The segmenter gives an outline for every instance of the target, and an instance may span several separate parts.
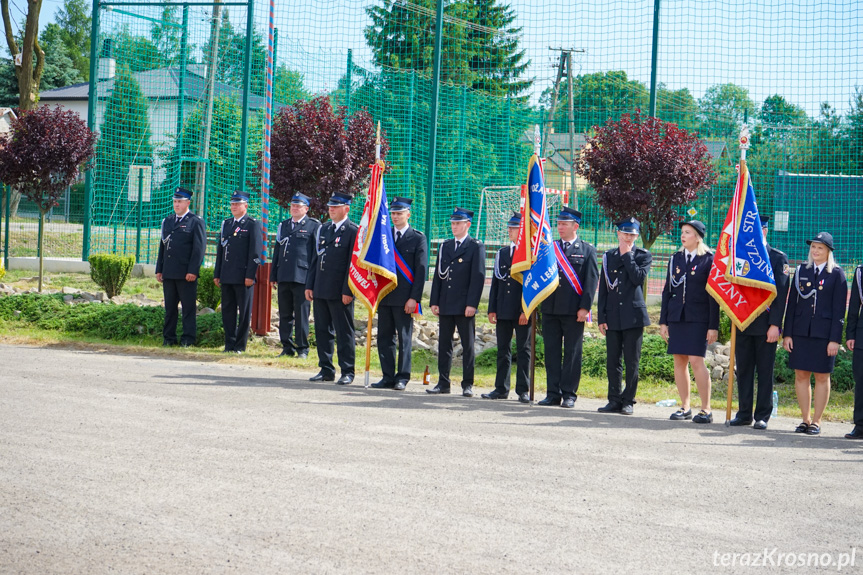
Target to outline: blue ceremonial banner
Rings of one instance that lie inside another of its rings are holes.
[[[707,289],[738,327],[743,330],[768,307],[776,295],[776,285],[767,247],[763,234],[754,190],[745,160],[741,160],[738,181],[719,241],[708,281]]]
[[[556,290],[559,282],[558,267],[553,250],[553,241],[548,217],[542,165],[538,156],[534,154],[529,161],[527,184],[522,190],[521,206],[522,222],[513,256],[511,276],[523,284],[522,303],[525,315],[529,317],[539,304]]]
[[[372,168],[372,176],[367,197],[356,238],[349,271],[349,288],[365,304],[373,315],[381,299],[396,287],[397,282],[395,252],[395,244],[391,228],[383,175],[383,162],[378,162]]]

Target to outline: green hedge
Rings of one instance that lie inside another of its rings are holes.
[[[202,266],[199,274],[197,297],[198,301],[202,307],[208,307],[214,310],[219,306],[221,295],[221,289],[215,285],[213,281],[214,267]]]
[[[109,298],[122,294],[122,288],[130,276],[135,263],[135,258],[132,256],[121,256],[113,254],[93,254],[89,259],[91,279],[104,290]]]
[[[37,328],[78,334],[110,340],[135,340],[161,342],[164,319],[164,307],[139,307],[133,304],[116,305],[99,303],[71,305],[65,304],[61,294],[48,295],[42,294],[21,294],[0,298],[0,320],[28,322]],[[224,345],[224,335],[219,314],[209,314],[197,317],[197,345],[205,347],[216,347]],[[16,310],[21,315],[15,316]]]

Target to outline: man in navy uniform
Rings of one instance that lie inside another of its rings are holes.
[[[758,377],[758,391],[754,414],[754,429],[765,430],[772,412],[772,396],[774,384],[774,369],[777,344],[779,340],[786,308],[786,300],[790,284],[788,255],[768,245],[767,246],[771,265],[776,285],[777,293],[769,308],[763,312],[743,331],[739,331],[737,335],[735,356],[739,402],[739,408],[735,417],[728,422],[732,426],[743,426],[753,424],[753,399],[756,370]],[[769,217],[761,216],[762,230],[766,244],[768,229]]]
[[[312,263],[307,276],[305,294],[306,300],[314,302],[314,314],[316,330],[316,342],[321,370],[309,381],[335,381],[335,372],[333,363],[334,341],[337,346],[339,365],[342,374],[337,382],[341,386],[352,383],[355,376],[355,344],[353,295],[348,284],[349,268],[358,226],[348,219],[352,195],[346,192],[337,192],[332,195],[327,205],[331,221],[319,228],[317,244]]]
[[[846,347],[852,351],[852,372],[855,383],[854,405],[853,416],[854,427],[849,433],[845,434],[845,438],[859,440],[863,439],[863,320],[861,320],[861,311],[863,311],[863,264],[855,269],[852,281],[849,305],[847,314],[846,337]],[[861,342],[858,346],[857,341]]]
[[[580,381],[584,327],[589,315],[598,282],[598,270],[595,248],[576,235],[582,216],[581,212],[569,207],[564,207],[558,217],[557,226],[560,240],[556,241],[555,252],[560,254],[558,260],[559,284],[556,290],[541,304],[547,375],[547,396],[538,405],[574,408]]]
[[[273,288],[277,288],[279,311],[279,332],[282,349],[280,356],[291,356],[298,355],[302,360],[308,356],[309,344],[309,320],[311,305],[305,296],[305,286],[309,268],[315,253],[317,232],[321,224],[315,219],[307,217],[310,203],[309,197],[301,193],[293,195],[290,206],[291,217],[280,224],[273,249],[272,262],[269,280]]]
[[[392,201],[389,211],[393,226],[397,273],[397,287],[384,297],[378,308],[378,348],[383,378],[371,387],[404,390],[410,379],[413,325],[413,314],[417,313],[427,275],[428,261],[426,236],[409,225],[412,199],[397,197]],[[398,341],[398,368],[396,368],[396,341]]]
[[[197,281],[206,250],[206,235],[204,221],[198,216],[190,212],[189,208],[192,192],[181,187],[176,187],[173,198],[174,215],[166,218],[162,221],[161,236],[156,265],[156,278],[162,284],[165,302],[165,318],[163,332],[163,346],[177,345],[178,304],[182,304],[183,314],[183,332],[179,343],[185,347],[195,344],[196,337],[196,317]]]
[[[644,327],[650,324],[643,292],[643,285],[649,273],[652,261],[651,253],[634,245],[640,230],[640,221],[630,217],[616,224],[619,247],[608,251],[602,257],[602,276],[599,282],[598,307],[598,326],[601,333],[606,336],[608,391],[608,404],[598,409],[599,412],[609,412],[632,415],[637,390],[638,374]],[[623,369],[621,363],[621,355],[625,366],[626,376],[626,388],[622,388]]]
[[[439,383],[432,389],[425,390],[431,394],[449,394],[451,385],[450,374],[453,352],[453,335],[457,328],[463,349],[463,366],[462,395],[469,398],[473,396],[474,366],[475,315],[480,302],[485,279],[485,250],[482,243],[468,235],[473,215],[473,211],[456,207],[450,219],[454,238],[443,242],[439,249],[431,290],[430,305],[432,312],[439,317],[439,350],[438,359]]]
[[[214,271],[214,283],[221,288],[221,301],[223,326],[225,334],[225,352],[241,353],[245,351],[248,339],[251,319],[253,286],[263,250],[262,228],[259,222],[247,215],[249,195],[242,191],[234,191],[230,201],[230,208],[232,216],[224,220],[221,227]]]
[[[516,392],[521,403],[529,403],[529,372],[530,354],[529,339],[530,327],[522,306],[522,284],[511,277],[510,272],[515,245],[517,241],[522,218],[520,212],[515,212],[508,222],[508,232],[511,243],[499,250],[496,256],[489,298],[488,315],[490,323],[495,324],[497,344],[497,364],[495,390],[481,396],[487,399],[505,399],[509,396],[512,357],[511,346],[512,336],[515,331],[517,352],[516,373]]]

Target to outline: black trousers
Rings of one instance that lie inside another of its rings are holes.
[[[575,315],[563,315],[543,314],[543,330],[547,379],[547,394],[549,398],[556,399],[577,398],[577,391],[579,386],[581,373],[583,337],[585,322],[577,322]]]
[[[380,305],[378,309],[378,331],[377,342],[383,378],[386,383],[394,384],[399,381],[408,382],[411,376],[411,358],[412,346],[413,318],[411,314],[405,314],[403,306],[390,306]],[[398,361],[396,365],[396,350]]]
[[[225,334],[225,351],[246,351],[251,319],[253,286],[247,287],[243,284],[229,284],[221,283],[221,299],[223,327]]]
[[[510,392],[511,382],[511,367],[512,361],[511,344],[513,333],[515,331],[517,356],[516,365],[516,394],[529,393],[530,342],[529,344],[530,325],[519,325],[517,320],[506,320],[498,319],[496,326],[497,354],[497,366],[495,384],[495,390],[499,393],[506,395]]]
[[[439,353],[438,358],[439,386],[447,388],[451,387],[450,373],[453,355],[453,337],[457,328],[463,349],[463,368],[462,387],[472,386],[474,381],[475,355],[474,351],[475,331],[475,316],[469,318],[462,315],[439,315]]]
[[[753,401],[755,377],[756,371],[758,378],[758,390],[754,413],[754,420],[769,421],[772,411],[772,395],[774,384],[774,368],[777,343],[767,343],[765,335],[747,335],[737,332],[735,357],[738,387],[739,405],[737,417],[746,420],[753,418]]]
[[[177,344],[178,303],[181,303],[183,312],[182,317],[183,330],[180,342],[183,345],[193,345],[196,340],[196,323],[197,311],[196,307],[197,289],[197,279],[191,283],[183,279],[179,280],[171,279],[162,279],[163,291],[165,303],[165,319],[163,331],[163,342],[170,344]]]
[[[643,337],[643,327],[622,330],[607,330],[606,335],[607,358],[608,402],[622,405],[632,405],[636,403],[635,399],[638,382],[638,373]],[[624,364],[626,374],[625,389],[622,389]],[[621,362],[621,355],[623,359],[623,366]]]
[[[863,347],[857,348],[858,344],[863,346],[863,341],[857,340],[855,343],[855,348],[853,352],[852,367],[852,371],[855,382],[855,399],[853,417],[855,426],[863,430]]]
[[[342,375],[354,375],[355,354],[354,301],[345,306],[341,300],[314,298],[314,313],[316,332],[316,343],[321,371],[326,375],[335,375],[333,360],[334,346],[338,353],[338,362]]]
[[[309,320],[312,303],[305,299],[305,284],[294,282],[279,282],[277,291],[279,311],[279,329],[280,341],[283,349],[290,352],[307,353],[309,349]],[[292,337],[295,327],[296,335]]]

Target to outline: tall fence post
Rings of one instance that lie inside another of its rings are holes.
[[[251,61],[252,43],[254,28],[254,19],[253,14],[254,4],[254,0],[249,0],[247,6],[247,17],[245,47],[244,64],[244,73],[242,97],[241,135],[240,152],[240,180],[238,185],[238,189],[245,191],[246,181],[248,136],[249,104],[251,76]]]
[[[136,252],[136,263],[141,263],[141,247],[142,231],[143,209],[143,187],[144,169],[139,167],[139,176],[137,193],[138,197],[137,208],[137,221]]]
[[[410,74],[408,112],[407,128],[406,133],[407,138],[405,167],[406,171],[406,195],[412,198],[414,197],[412,185],[412,166],[413,126],[413,118],[415,91],[415,78],[416,74],[415,70],[411,70]]]
[[[176,152],[177,156],[178,176],[178,181],[182,173],[182,159],[184,156],[183,137],[184,109],[185,99],[186,67],[187,59],[189,7],[186,4],[183,8],[182,33],[180,51],[180,62],[178,76],[177,124],[176,132],[177,138]]]
[[[659,32],[660,14],[660,0],[654,0],[653,34],[652,41],[651,74],[650,96],[649,105],[649,111],[650,117],[656,117],[656,95],[657,77],[658,55]]]
[[[344,105],[349,115],[350,112],[351,88],[352,86],[352,70],[353,66],[352,61],[352,49],[348,49],[347,58],[346,83]],[[345,128],[347,129],[349,118],[345,117]]]
[[[98,42],[100,30],[100,0],[93,0],[91,13],[90,58],[90,72],[88,98],[88,107],[87,124],[90,131],[95,131],[97,94],[98,58]],[[82,260],[86,262],[89,258],[91,237],[93,190],[94,176],[93,171],[95,166],[91,165],[85,175],[85,182]]]
[[[8,271],[9,267],[9,245],[11,221],[11,186],[4,184],[6,202],[5,203],[5,208],[4,251],[4,266]]]
[[[433,72],[431,98],[429,151],[428,158],[428,170],[426,194],[426,211],[425,232],[430,252],[432,239],[432,217],[435,177],[436,145],[438,118],[438,109],[442,37],[443,15],[443,0],[436,0],[436,15]]]

